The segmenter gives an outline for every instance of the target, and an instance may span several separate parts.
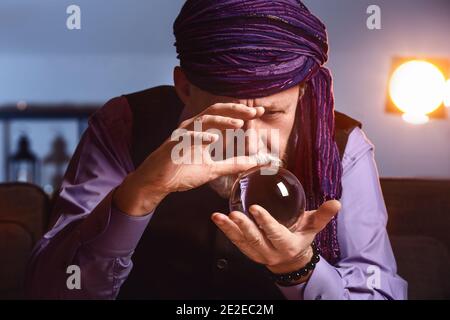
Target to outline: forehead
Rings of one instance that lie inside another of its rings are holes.
[[[297,100],[299,96],[299,86],[297,85],[293,87],[288,89],[266,97],[255,99],[255,105],[259,105],[260,104],[267,107],[274,106],[283,105],[289,105],[297,101]]]
[[[237,103],[244,104],[252,106],[263,106],[267,108],[281,106],[288,106],[292,104],[297,101],[299,96],[300,90],[300,86],[296,84],[296,86],[268,96],[259,98],[245,99],[240,99],[231,97],[214,95],[210,93],[206,92],[201,93],[203,100],[205,100],[209,103],[223,102],[226,103]]]

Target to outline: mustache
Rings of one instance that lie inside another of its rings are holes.
[[[226,175],[217,178],[209,182],[209,186],[217,193],[223,198],[230,198],[232,188],[234,184],[238,177],[238,175]],[[248,156],[254,159],[258,166],[261,165],[268,165],[281,167],[285,167],[286,161],[272,154],[264,152],[258,152],[258,153]]]
[[[259,152],[259,153],[252,155],[250,155],[250,159],[251,157],[253,161],[254,159],[258,165],[265,165],[269,164],[273,166],[283,167],[286,165],[286,161],[281,158],[270,153],[263,152]]]

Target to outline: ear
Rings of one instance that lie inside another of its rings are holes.
[[[174,83],[175,89],[180,100],[186,105],[191,95],[191,90],[192,86],[191,84],[187,78],[183,70],[180,66],[175,66],[173,73]]]

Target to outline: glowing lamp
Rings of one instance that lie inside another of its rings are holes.
[[[447,79],[445,92],[444,99],[444,104],[446,107],[450,107],[450,78],[448,81]]]
[[[403,119],[408,122],[416,124],[426,123],[429,119],[428,114],[439,108],[443,102],[444,98],[446,82],[443,74],[437,67],[428,61],[418,60],[412,60],[401,65],[393,72],[389,85],[389,93],[392,100],[396,107],[403,112]]]

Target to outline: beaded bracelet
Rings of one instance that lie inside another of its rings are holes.
[[[297,281],[301,278],[309,274],[309,272],[313,270],[320,259],[320,250],[314,241],[311,245],[313,251],[313,255],[310,261],[303,267],[296,271],[288,273],[280,274],[273,273],[268,270],[270,278],[278,284],[284,286],[296,285],[291,283]]]

